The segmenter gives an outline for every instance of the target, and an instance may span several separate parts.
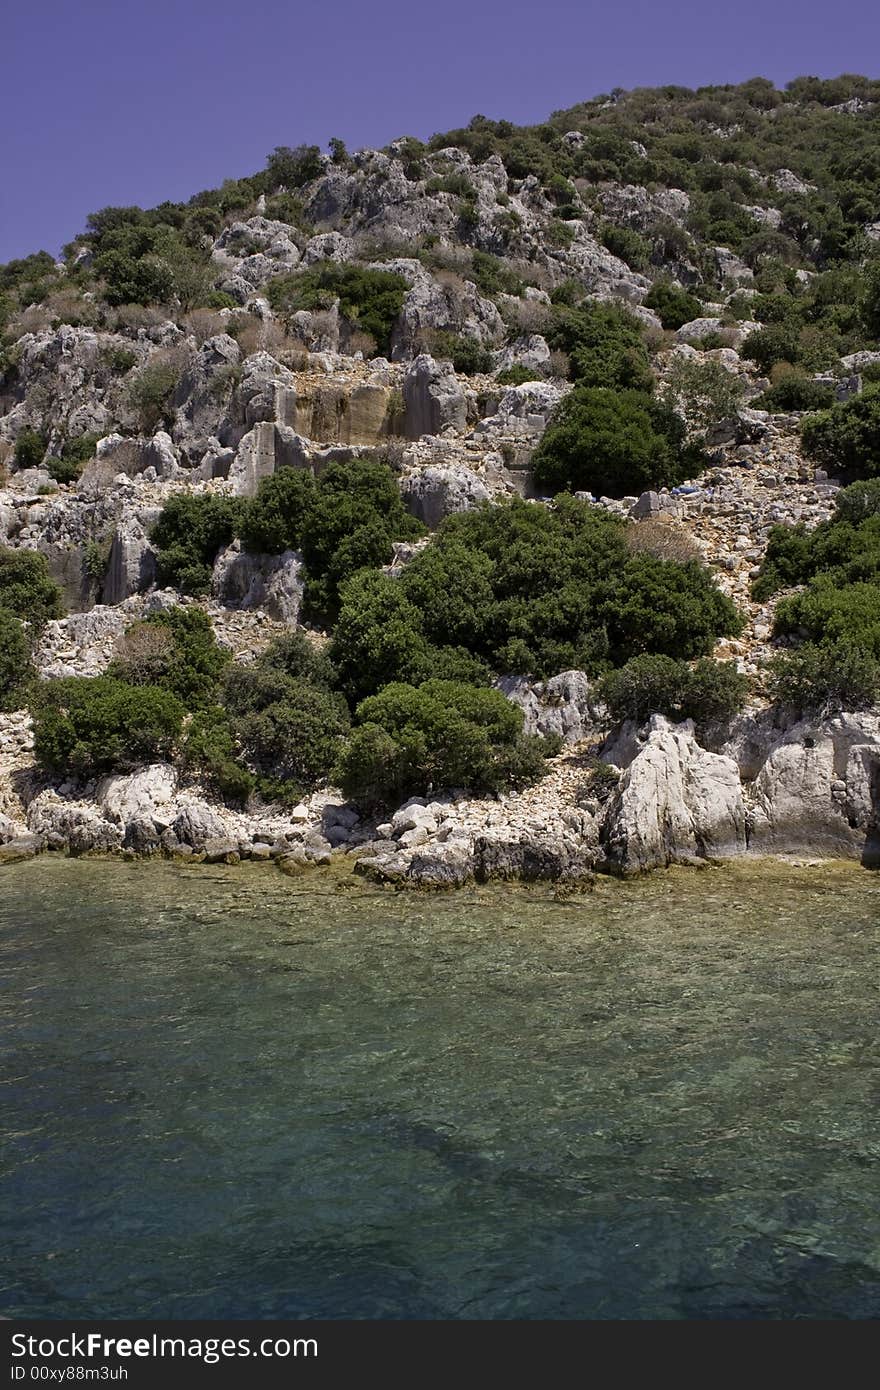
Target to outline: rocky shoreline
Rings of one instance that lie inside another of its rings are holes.
[[[452,888],[489,880],[548,881],[564,885],[589,885],[598,873],[628,877],[672,865],[696,866],[736,859],[789,855],[858,860],[867,867],[880,867],[880,839],[875,812],[880,784],[880,717],[869,714],[842,714],[822,722],[801,721],[780,729],[767,714],[741,717],[712,751],[699,743],[691,720],[678,724],[654,715],[643,728],[627,723],[609,740],[576,737],[550,765],[547,777],[530,789],[481,799],[451,792],[434,800],[414,797],[378,825],[330,791],[319,792],[289,812],[236,813],[207,799],[202,788],[181,785],[174,767],[160,763],[127,776],[110,776],[87,786],[23,787],[32,774],[22,773],[21,788],[28,800],[23,820],[0,819],[0,863],[14,862],[47,850],[79,855],[163,856],[204,863],[271,862],[293,876],[350,857],[357,875],[399,888]],[[573,721],[578,696],[551,707],[555,722]],[[581,673],[566,673],[571,694]]]

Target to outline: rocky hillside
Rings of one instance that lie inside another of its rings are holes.
[[[477,116],[462,130],[350,154],[343,146],[276,148],[263,171],[175,205],[100,210],[57,260],[43,252],[0,268],[0,859],[53,849],[275,859],[292,873],[347,850],[363,873],[389,882],[452,883],[491,876],[571,879],[745,853],[811,852],[877,857],[880,796],[880,171],[880,82],[852,77],[733,87],[612,92],[526,128]]]

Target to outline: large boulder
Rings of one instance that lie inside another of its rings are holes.
[[[106,605],[116,605],[133,595],[146,591],[156,580],[157,556],[149,540],[149,523],[146,527],[138,516],[129,516],[121,520],[114,532],[107,568],[101,590],[102,599]],[[159,509],[155,509],[152,522],[158,519]]]
[[[202,851],[208,842],[225,838],[228,832],[225,824],[206,802],[190,800],[178,810],[170,827],[171,834],[181,843],[197,851]]]
[[[499,829],[477,837],[474,846],[475,877],[480,881],[503,880],[536,881],[546,880],[573,883],[590,883],[593,878],[593,870],[598,858],[597,834],[578,836],[561,826],[555,834],[532,832],[511,833]]]
[[[286,466],[295,467],[308,466],[311,454],[309,443],[287,426],[269,421],[257,422],[241,440],[228,472],[236,496],[255,497],[261,480],[275,472],[277,468]]]
[[[401,493],[410,512],[433,530],[444,517],[476,506],[490,499],[491,493],[479,475],[466,467],[455,466],[428,465],[408,475],[401,483]]]
[[[116,850],[122,845],[123,833],[121,827],[106,819],[93,804],[64,799],[52,789],[39,794],[30,804],[27,811],[27,823],[29,831],[44,838],[50,848],[67,848],[71,854],[108,853]]]
[[[263,608],[273,619],[293,625],[297,622],[304,592],[304,581],[302,573],[302,558],[296,551],[288,550],[277,556],[250,553],[242,550],[240,542],[236,540],[218,555],[213,570],[212,589],[216,597],[228,607],[243,609]]]
[[[400,274],[412,282],[405,297],[401,314],[392,336],[392,361],[407,361],[432,332],[444,332],[466,337],[489,347],[504,341],[506,329],[499,311],[492,301],[482,297],[473,283],[465,281],[455,286],[434,280],[418,262],[391,261],[385,262],[375,268]]]
[[[130,822],[148,819],[161,828],[165,828],[173,818],[173,801],[177,787],[177,774],[172,766],[159,762],[129,775],[114,775],[103,778],[97,785],[96,800],[105,817],[115,824],[125,827]]]
[[[464,433],[467,420],[467,398],[465,390],[448,364],[438,363],[429,354],[423,353],[414,360],[406,374],[403,385],[405,435],[410,439],[417,439],[424,435],[436,435],[449,428]]]
[[[592,731],[593,726],[589,679],[583,671],[569,669],[543,681],[536,681],[527,677],[509,676],[498,679],[497,686],[509,700],[520,707],[524,714],[524,733],[535,735],[557,735],[567,743],[577,743]]]
[[[646,726],[642,748],[623,774],[609,807],[601,835],[608,868],[628,875],[668,864],[731,857],[746,852],[746,810],[737,766],[733,759],[706,751],[697,743],[692,720],[674,726],[664,716],[654,715]]]
[[[542,435],[553,412],[570,387],[547,381],[534,381],[506,389],[498,402],[494,415],[482,418],[475,427],[480,434],[499,434],[509,436],[522,436],[534,443]]]
[[[811,852],[861,858],[873,864],[879,860],[878,817],[880,813],[880,719],[876,715],[843,713],[822,723],[800,722],[781,735],[755,778],[749,821],[749,849],[756,853]]]

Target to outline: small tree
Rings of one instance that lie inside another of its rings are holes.
[[[319,176],[323,171],[323,162],[320,149],[317,145],[300,145],[296,147],[279,146],[268,156],[266,166],[267,179],[270,191],[275,191],[282,188],[289,190],[301,187]]]
[[[35,688],[30,707],[34,725],[34,749],[39,764],[53,771],[92,776],[107,772],[128,770],[142,764],[172,756],[182,728],[184,708],[171,693],[151,686],[132,686],[106,675],[92,678],[66,678],[41,683]]]
[[[685,444],[685,424],[670,406],[641,392],[577,387],[558,406],[532,460],[535,483],[552,494],[565,488],[615,496],[676,484],[699,471],[704,461],[698,450]]]
[[[30,644],[20,621],[9,613],[0,609],[0,711],[10,711],[20,708],[24,703],[28,686],[33,675]]]
[[[664,329],[677,329],[700,315],[702,308],[700,300],[681,287],[668,280],[657,280],[643,301],[645,307],[656,311]]]

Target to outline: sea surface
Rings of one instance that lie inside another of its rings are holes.
[[[43,858],[0,870],[0,961],[3,1051],[0,1066],[0,1314],[60,1318],[866,1318],[880,1315],[880,876],[853,866],[756,866],[669,872],[571,897],[512,887],[405,896],[336,876],[290,880],[267,866],[203,867]]]

